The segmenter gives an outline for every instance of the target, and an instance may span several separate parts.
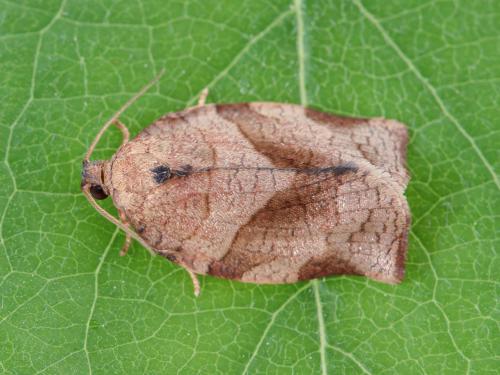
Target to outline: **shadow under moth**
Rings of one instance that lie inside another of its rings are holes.
[[[403,279],[410,217],[409,207],[403,194],[409,179],[406,164],[407,128],[397,121],[378,118],[351,118],[332,115],[298,105],[277,103],[205,104],[206,90],[202,93],[197,106],[163,116],[130,140],[128,130],[117,118],[159,79],[160,74],[122,107],[100,130],[83,160],[82,190],[96,210],[127,233],[122,256],[133,238],[150,250],[185,268],[193,280],[196,296],[200,293],[196,273],[254,283],[289,283],[331,275],[362,275],[387,283],[398,283]],[[116,125],[124,135],[123,143],[109,161],[90,161],[90,157],[101,136],[112,125]],[[120,217],[120,221],[100,207],[94,199],[111,197]]]

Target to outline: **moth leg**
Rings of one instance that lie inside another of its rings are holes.
[[[113,123],[121,132],[123,137],[122,144],[122,145],[128,143],[128,142],[130,138],[130,133],[127,127],[117,119],[116,118],[113,122]]]
[[[185,264],[181,262],[178,264],[183,267],[188,273],[191,278],[193,285],[194,293],[195,297],[198,297],[200,293],[200,286],[198,278],[195,272],[191,269]]]
[[[192,280],[193,284],[194,293],[195,297],[198,297],[200,293],[200,286],[199,281],[197,276],[193,271],[188,269],[187,271]]]
[[[208,95],[209,91],[208,87],[205,87],[202,91],[198,100],[198,102],[197,106],[204,106],[206,101],[206,99]]]
[[[130,234],[126,233],[126,237],[125,242],[122,247],[119,254],[121,256],[125,256],[128,251],[131,244],[132,238]],[[124,213],[120,210],[119,209],[119,214],[121,222],[122,222],[125,227],[130,228],[130,226],[128,222]]]

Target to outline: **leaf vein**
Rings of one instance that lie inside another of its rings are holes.
[[[362,4],[359,0],[353,0],[353,2],[357,7],[362,15],[377,29],[387,43],[396,53],[399,57],[416,77],[428,90],[444,115],[456,128],[468,142],[490,174],[498,189],[500,189],[500,181],[498,176],[493,167],[486,158],[476,143],[474,139],[465,129],[456,118],[449,111],[435,88],[431,83],[420,71],[407,55],[402,50],[396,43],[374,15],[369,12]]]

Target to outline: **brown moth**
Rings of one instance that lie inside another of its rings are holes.
[[[380,118],[351,118],[332,115],[297,105],[276,103],[205,104],[206,90],[197,106],[163,116],[130,141],[127,128],[117,120],[125,109],[152,85],[153,81],[123,107],[99,132],[83,161],[82,186],[88,199],[98,211],[127,233],[123,255],[133,237],[147,248],[184,267],[192,277],[197,295],[200,291],[195,274],[205,274],[252,283],[289,283],[336,274],[361,275],[387,283],[398,283],[403,279],[410,215],[404,193],[409,177],[406,167],[407,128],[399,122]],[[109,161],[88,161],[100,137],[111,124],[117,125],[124,135],[124,142]],[[110,196],[120,215],[121,222],[102,209],[93,199],[103,199]]]

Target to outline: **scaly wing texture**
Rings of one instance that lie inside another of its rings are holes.
[[[274,104],[250,104],[246,105],[223,105],[217,107],[217,114],[237,129],[252,145],[255,151],[269,158],[276,168],[316,168],[348,165],[355,166],[356,170],[338,176],[333,173],[319,176],[298,173],[285,191],[279,191],[270,198],[264,207],[259,207],[245,225],[238,230],[224,257],[211,266],[210,273],[221,276],[241,278],[245,281],[262,282],[288,282],[333,274],[361,274],[388,282],[400,281],[406,252],[409,212],[403,195],[405,170],[404,163],[406,140],[406,131],[403,125],[382,120],[352,119],[336,117],[297,106]]]
[[[113,199],[149,244],[162,254],[175,252],[177,258],[197,272],[258,283],[282,283],[334,274],[359,274],[387,282],[399,282],[403,276],[407,242],[409,212],[403,193],[406,181],[404,161],[407,138],[405,127],[395,121],[341,118],[292,105],[262,103],[211,106],[191,109],[163,117],[118,152],[111,164]],[[159,182],[154,177],[154,169],[162,165],[177,170],[187,165],[191,171],[188,175]]]

